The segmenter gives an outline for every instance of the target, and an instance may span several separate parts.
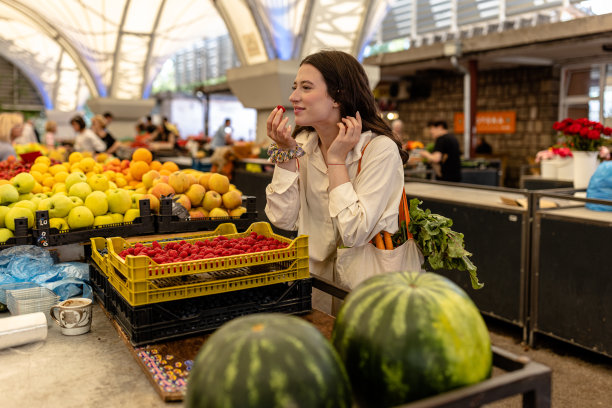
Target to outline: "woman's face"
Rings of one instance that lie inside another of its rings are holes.
[[[77,122],[71,122],[71,125],[75,132],[80,132],[80,128]]]
[[[320,126],[331,125],[335,126],[340,120],[340,113],[337,105],[327,92],[327,86],[321,73],[314,66],[307,64],[303,64],[299,69],[293,87],[294,91],[291,94],[289,99],[293,105],[296,125],[317,127]]]

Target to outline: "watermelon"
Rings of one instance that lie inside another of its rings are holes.
[[[281,314],[253,314],[230,321],[217,330],[204,344],[196,358],[188,380],[185,403],[187,408],[222,407],[296,407],[351,407],[352,397],[348,378],[337,354],[328,340],[312,325],[300,318]]]
[[[492,351],[488,330],[477,308],[464,291],[450,280],[434,273],[399,272],[374,276],[365,281],[349,294],[340,310],[332,332],[332,342],[344,364],[350,379],[356,401],[363,407],[386,407],[409,402],[456,388],[477,383],[489,377],[492,370]]]

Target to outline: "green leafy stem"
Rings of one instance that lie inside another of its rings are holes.
[[[453,223],[452,219],[436,214],[432,214],[429,209],[423,210],[419,206],[423,202],[414,197],[410,202],[410,215],[409,230],[431,267],[435,270],[443,268],[450,270],[468,271],[473,289],[481,289],[485,285],[477,280],[477,268],[469,258],[473,255],[464,248],[464,234],[453,231],[451,227]],[[404,221],[393,238],[405,237],[406,226]]]

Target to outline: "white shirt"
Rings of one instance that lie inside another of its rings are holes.
[[[369,130],[361,134],[360,140],[347,157],[346,163],[350,181],[343,184],[328,192],[329,181],[325,162],[318,144],[318,135],[314,132],[302,132],[295,139],[307,154],[298,159],[298,171],[294,172],[275,166],[272,182],[266,188],[267,203],[265,209],[267,217],[277,227],[288,230],[298,230],[299,234],[309,235],[309,260],[310,272],[333,281],[337,246],[356,247],[368,244],[374,235],[383,230],[393,233],[398,230],[399,205],[404,184],[403,166],[396,143],[386,136],[373,136]],[[364,152],[360,173],[356,175],[362,148],[372,138]]]
[[[32,143],[36,144],[38,142],[33,126],[27,122],[23,125],[22,134],[13,141],[13,145],[20,145]]]
[[[95,152],[102,152],[106,150],[106,145],[103,140],[98,137],[91,129],[85,129],[76,135],[74,145],[74,150],[80,152],[86,151]]]

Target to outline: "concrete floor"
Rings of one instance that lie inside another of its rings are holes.
[[[164,407],[181,408],[183,403],[164,403],[158,395],[99,306],[95,305],[91,333],[79,336],[63,336],[55,323],[49,326],[47,341],[0,351],[0,404],[3,408],[32,407],[41,408],[100,407]],[[529,349],[520,343],[516,334],[490,324],[492,343],[513,353],[527,356],[552,368],[553,372],[553,385],[552,406],[562,408],[612,407],[612,360],[564,347]],[[515,397],[486,406],[497,408],[512,408],[521,406],[521,397]],[[2,313],[0,318],[8,317],[8,313]]]

